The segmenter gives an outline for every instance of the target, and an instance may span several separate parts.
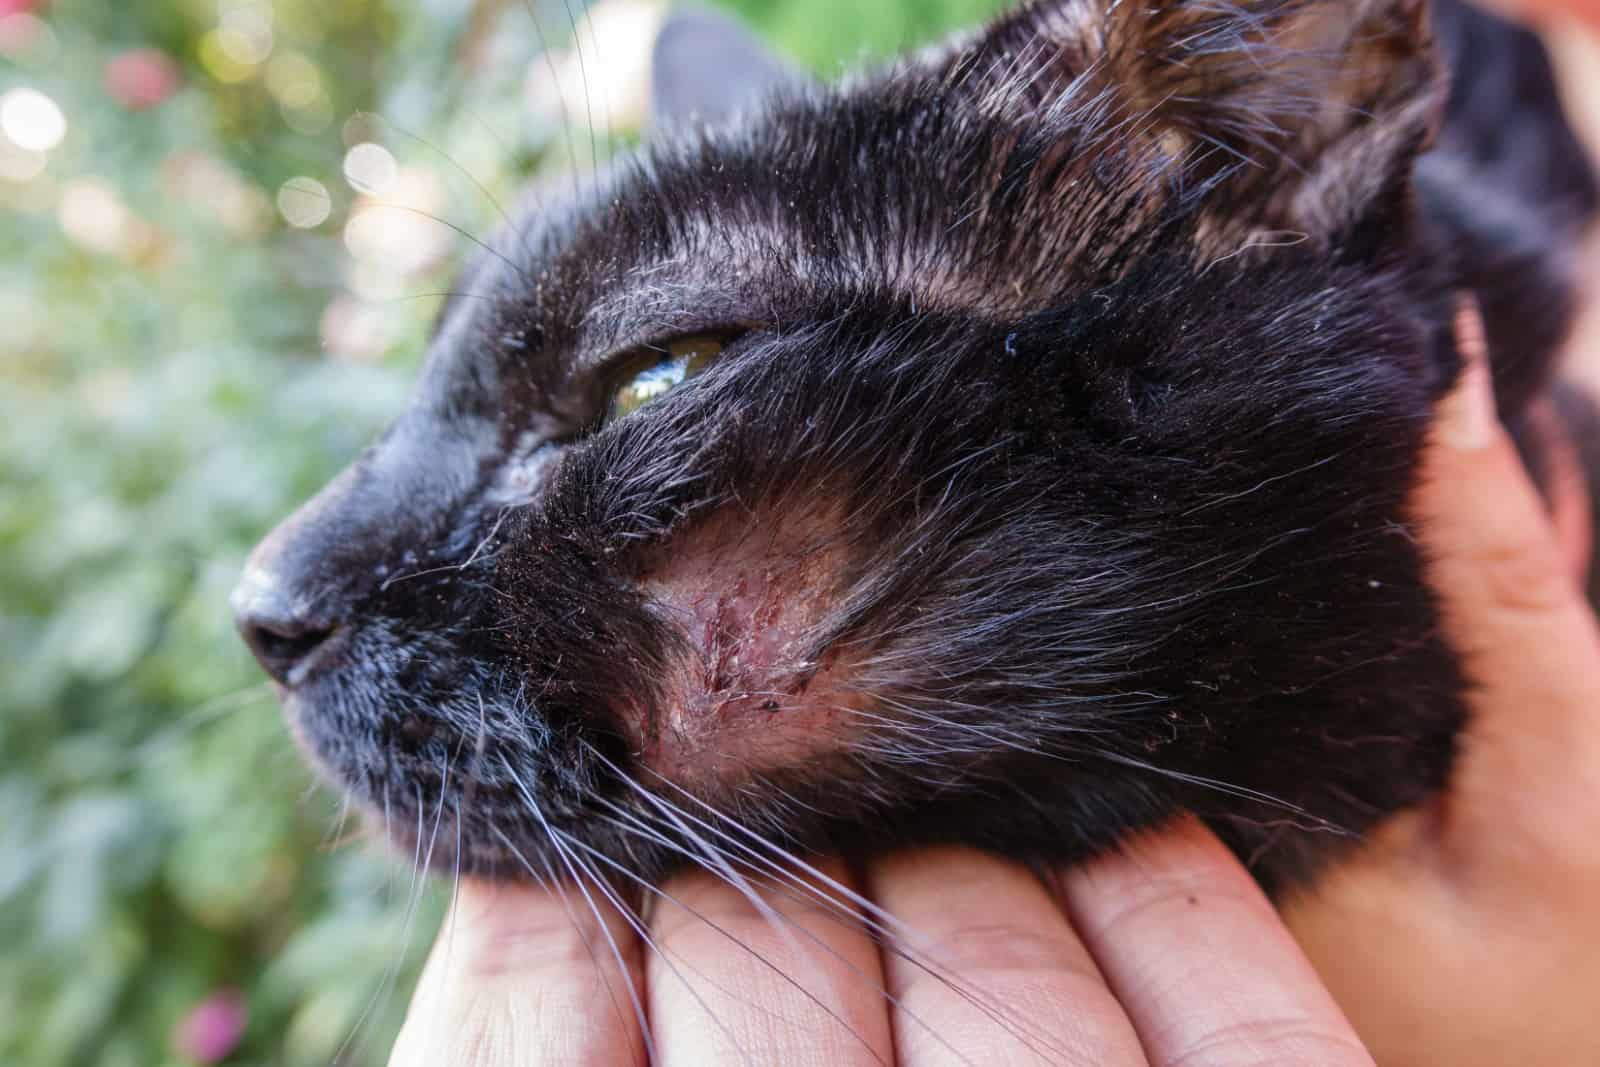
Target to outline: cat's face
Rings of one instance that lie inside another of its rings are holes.
[[[1075,855],[1183,804],[1255,821],[1284,814],[1349,823],[1405,800],[1447,761],[1454,683],[1402,519],[1430,391],[1439,381],[1437,293],[1407,259],[1407,174],[1426,135],[1432,74],[1410,4],[1105,5],[1083,0],[1036,5],[980,35],[837,90],[788,87],[731,120],[677,133],[535,205],[466,272],[443,315],[412,404],[381,440],[260,547],[235,599],[248,637],[283,686],[293,729],[319,764],[403,839],[444,822],[439,851],[505,877],[562,870],[561,845],[652,875],[709,847],[693,821],[711,809],[801,844],[852,847],[940,838]],[[1380,795],[1326,753],[1380,733],[1419,783]]]

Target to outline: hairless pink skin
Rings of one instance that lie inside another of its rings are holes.
[[[837,604],[839,578],[848,568],[847,552],[831,534],[838,526],[815,508],[789,510],[771,506],[754,515],[723,510],[675,540],[657,566],[647,568],[641,583],[661,613],[682,628],[690,650],[672,682],[664,713],[652,719],[636,713],[628,724],[647,766],[684,787],[715,790],[735,786],[743,776],[795,764],[807,756],[840,748],[840,732],[850,727],[851,694],[839,680],[849,677],[836,650],[826,650],[813,662],[807,642]]]

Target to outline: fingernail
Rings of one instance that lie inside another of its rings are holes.
[[[1475,450],[1485,448],[1494,440],[1498,421],[1488,357],[1486,337],[1481,316],[1475,298],[1464,294],[1455,319],[1455,339],[1463,364],[1457,383],[1439,403],[1436,412],[1436,433],[1447,444],[1460,450]]]

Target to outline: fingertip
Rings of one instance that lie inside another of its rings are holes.
[[[1190,815],[1159,830],[1134,837],[1120,850],[1062,876],[1061,884],[1072,920],[1140,1034],[1150,1063],[1301,1063],[1369,1065],[1372,1060],[1260,888],[1237,859],[1201,822]]]
[[[1104,893],[1122,902],[1156,884],[1170,884],[1174,878],[1186,885],[1210,892],[1224,892],[1271,910],[1259,887],[1232,852],[1195,816],[1186,815],[1156,829],[1132,836],[1119,849],[1065,874],[1066,880],[1079,882],[1085,891]]]
[[[1477,302],[1469,293],[1460,298],[1454,322],[1454,334],[1457,348],[1462,360],[1462,368],[1455,385],[1436,405],[1434,431],[1436,439],[1445,446],[1464,451],[1479,451],[1493,444],[1500,433],[1484,326]]]
[[[1448,607],[1470,619],[1484,610],[1508,608],[1541,610],[1562,603],[1571,591],[1570,567],[1561,563],[1546,509],[1510,437],[1499,423],[1483,321],[1474,297],[1462,295],[1453,327],[1463,366],[1455,386],[1438,403],[1415,500],[1416,515],[1421,521],[1423,539],[1430,548],[1430,578]]]

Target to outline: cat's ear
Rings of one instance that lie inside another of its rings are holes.
[[[781,86],[799,84],[804,78],[788,63],[771,52],[748,29],[727,16],[700,8],[677,9],[667,17],[657,37],[652,58],[651,123],[657,129],[696,122],[716,123]]]
[[[1427,0],[1037,0],[990,29],[968,53],[968,75],[1003,92],[1006,80],[1030,79],[1027,91],[1009,95],[1047,113],[1100,130],[1105,139],[1139,145],[1228,221],[1227,230],[1283,229],[1324,237],[1363,223],[1403,201],[1413,162],[1430,142],[1439,120],[1444,89],[1431,40]]]

